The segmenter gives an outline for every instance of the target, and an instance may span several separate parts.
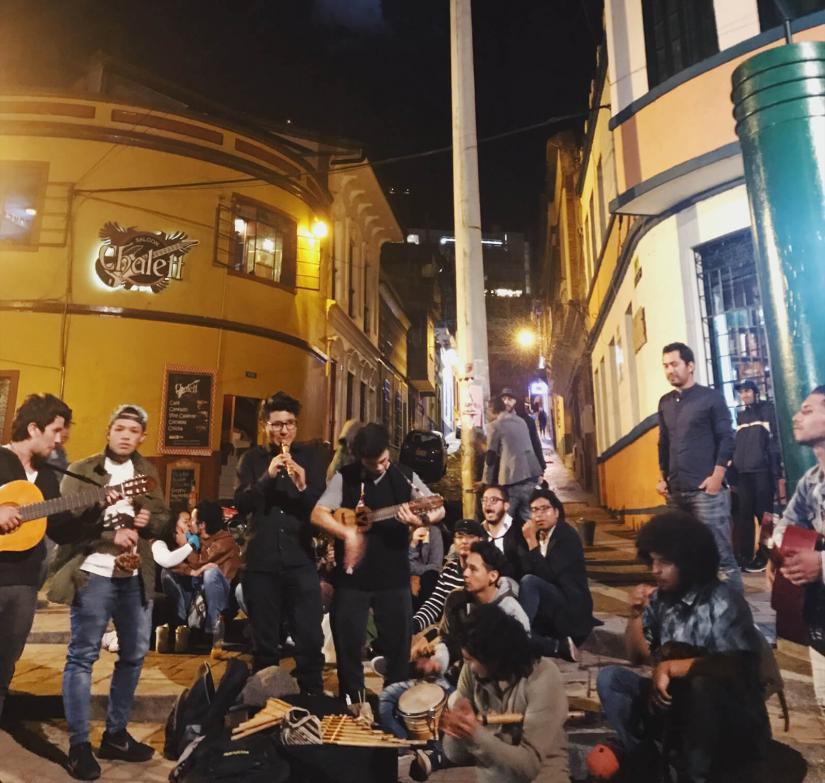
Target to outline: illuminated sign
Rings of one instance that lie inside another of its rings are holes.
[[[199,242],[188,238],[184,232],[171,233],[138,231],[135,227],[123,228],[118,223],[107,222],[98,234],[102,241],[95,264],[95,271],[99,279],[110,288],[122,287],[128,290],[146,288],[157,294],[167,287],[171,279],[182,279],[183,257]]]

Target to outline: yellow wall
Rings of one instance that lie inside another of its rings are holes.
[[[71,206],[67,198],[50,198],[46,205],[52,225],[69,224],[65,243],[28,249],[0,249],[2,276],[0,303],[24,302],[56,308],[55,313],[0,311],[0,368],[20,371],[17,405],[28,393],[59,392],[63,369],[64,397],[76,416],[69,451],[72,459],[99,450],[110,411],[120,402],[133,401],[149,411],[150,425],[142,452],[156,455],[164,367],[168,362],[218,371],[210,448],[219,449],[222,399],[225,393],[262,398],[281,388],[303,399],[302,438],[322,437],[325,433],[326,384],[324,361],[306,350],[272,339],[227,330],[112,315],[60,314],[60,305],[120,308],[185,316],[203,316],[282,332],[306,341],[316,350],[325,353],[328,240],[309,239],[304,232],[317,215],[316,208],[280,187],[260,181],[203,188],[76,195]],[[78,190],[234,179],[249,175],[232,167],[146,147],[64,137],[2,133],[0,137],[0,161],[48,161],[49,195],[68,192],[63,183],[74,183]],[[244,195],[288,214],[299,226],[299,282],[310,282],[314,269],[318,290],[287,290],[233,274],[214,261],[218,205],[235,194]],[[99,230],[110,221],[148,231],[182,231],[200,243],[184,257],[183,276],[158,293],[106,288],[94,274],[94,262],[100,245]],[[61,333],[65,329],[65,364],[62,368]],[[105,113],[99,109],[97,125]]]
[[[662,505],[665,500],[654,490],[659,477],[658,458],[658,427],[654,427],[632,443],[600,464],[600,482],[602,502],[609,508],[615,510],[651,508]],[[630,515],[623,517],[627,524],[637,527],[646,522],[650,515]]]

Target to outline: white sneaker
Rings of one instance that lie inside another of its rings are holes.
[[[110,652],[114,653],[119,651],[119,644],[116,631],[110,631],[103,634],[101,642],[101,647],[108,650]]]

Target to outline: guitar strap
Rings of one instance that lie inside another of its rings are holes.
[[[51,463],[47,462],[42,466],[79,480],[102,488],[104,485],[92,479],[69,470],[60,467]]]

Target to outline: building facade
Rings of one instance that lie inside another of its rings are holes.
[[[52,392],[64,398],[76,413],[68,450],[73,460],[102,449],[109,413],[122,401],[141,404],[151,417],[142,451],[158,464],[167,493],[186,495],[193,481],[206,497],[228,497],[238,456],[259,438],[256,414],[259,401],[280,388],[302,400],[301,439],[330,440],[342,422],[339,364],[345,364],[374,395],[353,398],[366,419],[376,416],[378,271],[381,243],[401,234],[367,166],[350,182],[331,172],[338,158],[352,158],[353,147],[211,111],[172,90],[102,68],[72,94],[13,94],[0,97],[0,258],[4,280],[0,298],[0,430],[6,440],[14,408],[29,393]],[[361,335],[351,339],[358,356],[335,354],[348,338],[335,310],[343,308]],[[340,297],[343,287],[358,288],[356,296]],[[344,264],[367,272],[341,272]]]
[[[731,74],[738,64],[766,47],[781,45],[784,39],[774,4],[760,0],[704,0],[674,3],[663,0],[608,0],[605,5],[608,87],[591,97],[593,109],[600,107],[591,146],[584,148],[581,199],[583,262],[587,284],[586,347],[591,363],[601,494],[604,503],[638,524],[662,501],[653,489],[658,478],[656,409],[659,397],[669,389],[661,368],[662,346],[673,341],[687,342],[696,352],[696,380],[721,390],[733,411],[737,403],[733,386],[747,377],[756,381],[765,397],[772,397],[771,375],[751,242],[750,221],[740,148],[735,133],[730,100]],[[820,2],[788,2],[795,40],[825,39],[825,13]]]

